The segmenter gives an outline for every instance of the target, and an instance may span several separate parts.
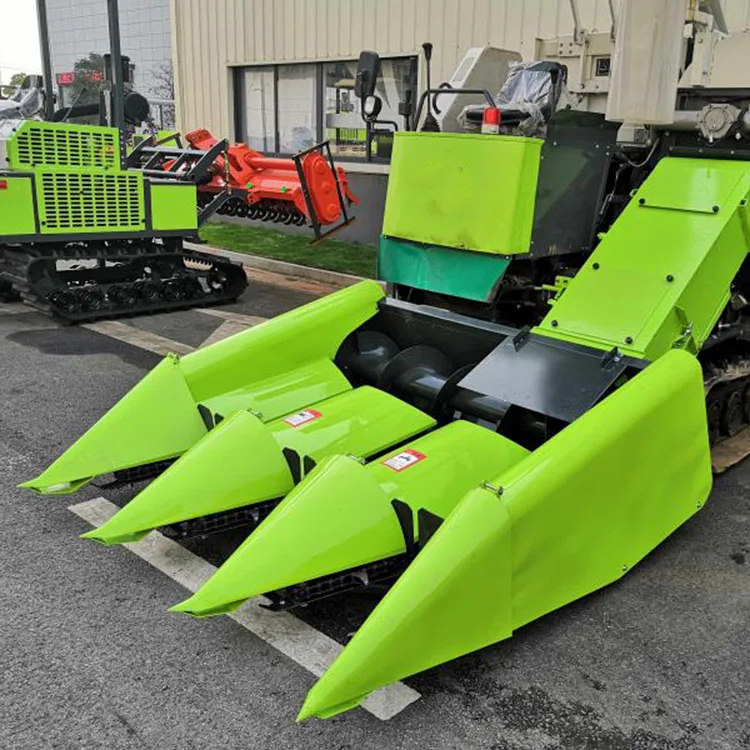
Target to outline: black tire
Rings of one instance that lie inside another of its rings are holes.
[[[710,445],[714,445],[719,441],[721,434],[721,428],[723,413],[723,400],[713,395],[709,394],[706,406],[707,410],[708,432]]]
[[[721,432],[728,437],[732,437],[740,432],[745,425],[742,394],[738,388],[733,388],[727,392],[721,420]]]

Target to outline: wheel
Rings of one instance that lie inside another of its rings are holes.
[[[116,308],[125,308],[133,306],[137,300],[135,291],[131,285],[112,284],[107,290],[107,295],[110,303]]]
[[[707,403],[707,417],[709,438],[710,446],[717,443],[721,434],[721,427],[723,412],[723,405],[721,400],[715,396],[709,395]]]
[[[65,314],[74,314],[80,312],[81,308],[81,301],[79,297],[73,290],[58,290],[49,295],[48,299],[51,304],[59,309]]]
[[[743,399],[739,388],[734,388],[727,393],[721,421],[721,432],[730,437],[735,435],[744,427]]]
[[[750,423],[750,384],[746,385],[742,391],[743,411],[743,417],[745,422]]]
[[[162,293],[165,300],[175,302],[185,299],[186,291],[182,282],[179,278],[175,278],[163,282],[162,287]]]
[[[82,308],[85,312],[99,312],[105,305],[105,296],[103,291],[96,287],[92,286],[82,288],[78,293]]]
[[[159,297],[159,283],[152,280],[145,279],[136,281],[133,285],[134,292],[135,292],[139,299],[148,302],[156,301]]]

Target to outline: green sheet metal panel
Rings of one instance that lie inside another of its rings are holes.
[[[509,637],[515,629],[621,578],[707,502],[712,480],[701,367],[694,356],[675,350],[664,356],[531,454],[509,466],[487,464],[487,483],[467,493],[372,613],[309,694],[298,718],[330,716],[359,704],[368,693],[397,680]]]
[[[341,290],[180,358],[170,355],[140,382],[45,471],[22,486],[44,493],[73,491],[94,476],[179,455],[195,444],[207,430],[196,406],[202,404],[228,418],[234,410],[259,406],[264,420],[270,420],[350,389],[351,385],[332,361],[344,338],[378,311],[377,304],[384,294],[377,282],[367,280]]]
[[[146,231],[143,175],[137,171],[108,172],[44,169],[36,172],[36,195],[39,208],[41,234],[99,234],[103,232],[127,232]]]
[[[706,339],[728,300],[731,282],[750,248],[750,216],[746,202],[750,186],[750,166],[746,162],[666,158],[661,161],[537,329],[536,332],[607,350],[616,345],[624,354],[654,360],[681,340],[689,328],[695,348]]]
[[[22,123],[7,144],[7,155],[10,168],[17,171],[56,170],[88,172],[120,171],[119,132],[114,128],[100,126],[45,122],[28,120]]]
[[[0,239],[4,236],[25,235],[32,235],[36,233],[32,181],[30,177],[13,177],[0,175]]]
[[[491,300],[496,286],[503,276],[511,260],[507,258],[488,253],[481,253],[418,243],[382,236],[379,241],[378,260],[378,278],[388,282],[476,301],[486,302]]]
[[[197,230],[197,201],[195,184],[157,184],[151,183],[150,188],[151,210],[151,221],[153,230],[160,231],[174,231]]]
[[[400,132],[395,137],[384,220],[383,233],[388,236],[429,244],[497,254],[521,254],[529,251],[542,140],[516,137],[444,133]]]
[[[529,452],[504,437],[476,425],[458,420],[440,428],[364,465],[353,457],[340,455],[325,459],[302,483],[297,486],[216,572],[214,576],[189,599],[172,609],[198,616],[218,614],[235,609],[247,598],[402,553],[405,549],[403,533],[391,503],[392,498],[408,503],[415,514],[422,507],[444,518],[463,496],[493,471],[499,471],[523,460]],[[321,533],[320,519],[326,519],[325,532]]]
[[[153,528],[259,503],[286,495],[301,477],[294,477],[283,449],[293,449],[299,458],[300,475],[308,471],[303,458],[310,457],[316,462],[330,455],[341,453],[367,458],[433,428],[436,420],[398,398],[370,386],[363,386],[266,424],[251,413],[240,411],[225,419],[101,527],[88,532],[85,537],[107,544],[135,541]]]

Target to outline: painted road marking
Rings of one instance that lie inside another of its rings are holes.
[[[236,334],[243,332],[256,324],[249,324],[245,322],[239,322],[231,320],[226,320],[220,324],[214,332],[204,340],[200,347],[203,348]]]
[[[4,303],[0,304],[0,313],[6,315],[18,315],[20,314],[36,312],[36,310],[22,302],[13,302],[9,303]]]
[[[193,352],[195,347],[116,321],[107,320],[82,325],[88,329],[115,339],[163,356],[172,353],[183,355]],[[198,311],[221,319],[225,321],[201,344],[202,348],[223,339],[266,321],[264,317],[242,315],[242,314],[205,309]]]
[[[344,648],[339,643],[287,612],[271,612],[260,606],[269,601],[264,597],[258,597],[245,604],[241,609],[227,616],[306,669],[316,677],[320,677]],[[193,593],[215,573],[216,567],[155,530],[141,541],[122,545]],[[371,694],[362,704],[363,708],[381,720],[389,720],[421,697],[419,692],[399,682],[385,687]],[[110,519],[120,508],[101,497],[70,506],[69,510],[94,526],[98,526]]]
[[[96,332],[138,347],[162,355],[171,353],[186,355],[195,349],[190,346],[137,328],[117,321],[105,320],[82,325],[83,327]]]
[[[228,321],[232,321],[239,324],[243,324],[247,327],[252,327],[268,320],[264,317],[243,314],[218,308],[201,308],[196,311],[206,315],[219,318]]]

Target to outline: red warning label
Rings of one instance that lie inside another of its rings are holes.
[[[408,449],[382,462],[382,463],[395,471],[399,472],[408,468],[425,459],[427,455],[412,449]]]
[[[309,410],[305,410],[289,416],[283,419],[283,422],[291,426],[296,428],[322,417],[322,414],[318,411],[310,409]]]

